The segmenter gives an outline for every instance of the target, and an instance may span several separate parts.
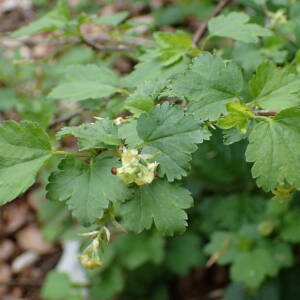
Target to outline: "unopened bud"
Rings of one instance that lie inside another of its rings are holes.
[[[275,224],[273,222],[269,221],[265,221],[261,222],[258,226],[258,232],[263,236],[269,236],[273,231],[275,227]]]
[[[94,239],[92,243],[84,250],[82,254],[78,257],[81,263],[85,268],[92,269],[98,267],[100,267],[102,264],[99,253],[99,242],[97,237],[96,239]]]

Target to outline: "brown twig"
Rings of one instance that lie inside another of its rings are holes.
[[[84,36],[83,34],[81,38],[69,38],[61,37],[53,39],[49,39],[32,36],[28,37],[24,37],[16,39],[11,38],[7,36],[0,35],[0,46],[8,48],[17,48],[23,45],[30,45],[32,46],[42,44],[50,45],[59,46],[82,43],[98,51],[133,51],[139,46],[143,46],[152,47],[156,44],[151,40],[139,37],[126,37],[121,40],[116,41],[108,34],[93,34],[95,35]],[[116,45],[102,45],[106,43],[113,43]]]
[[[221,248],[210,257],[205,266],[208,268],[209,268],[218,261],[219,258],[222,257],[230,245],[232,238],[229,234],[225,239],[223,244]]]
[[[23,279],[19,280],[14,280],[4,281],[0,281],[0,286],[27,286],[38,287],[42,285],[42,281],[38,279],[32,280],[33,279],[26,280],[28,279]]]
[[[83,113],[84,109],[79,109],[79,110],[71,114],[64,117],[58,118],[59,119],[55,119],[48,125],[48,129],[49,127],[50,129],[61,123],[65,123],[69,121],[73,118]]]
[[[86,39],[88,38],[83,38],[82,41],[83,43],[94,50],[99,51],[122,51],[131,52],[135,50],[132,48],[130,48],[124,45],[120,45],[112,46],[101,45],[93,41]]]
[[[205,22],[202,23],[199,27],[195,33],[193,39],[193,43],[195,47],[203,37],[205,34],[208,28],[208,24],[209,20],[218,15],[222,12],[222,10],[232,2],[232,0],[220,0],[216,7],[214,9],[212,13]]]
[[[41,287],[43,284],[43,280],[39,279],[11,279],[8,281],[0,281],[0,287],[3,286],[13,287],[17,286],[24,287]],[[72,287],[75,288],[90,288],[92,284],[86,283],[71,282]]]
[[[254,111],[254,114],[257,116],[273,116],[277,114],[278,113],[280,112],[277,110],[257,110],[259,111]]]

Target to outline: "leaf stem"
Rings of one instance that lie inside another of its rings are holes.
[[[74,152],[58,151],[54,151],[53,154],[56,155],[65,155],[79,157],[90,157],[92,156],[91,153],[80,153]]]
[[[254,114],[257,116],[274,116],[278,113],[280,112],[277,110],[256,110],[258,111],[254,111]]]
[[[127,96],[130,95],[129,91],[126,89],[119,89],[118,92],[122,94]]]
[[[69,121],[73,118],[77,116],[82,114],[84,111],[84,109],[79,109],[79,110],[64,117],[56,119],[51,122],[48,127],[51,129],[52,128],[61,123],[65,123]]]
[[[214,36],[211,35],[207,35],[202,41],[201,47],[200,48],[201,50],[205,50],[205,46],[206,46],[208,41]]]

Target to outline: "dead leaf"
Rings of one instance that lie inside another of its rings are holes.
[[[11,280],[12,274],[10,268],[7,264],[0,264],[0,296],[4,294],[7,291],[8,287],[9,286],[5,286],[5,282],[9,282]],[[2,297],[1,298],[2,300]]]
[[[41,231],[34,225],[31,225],[20,231],[17,235],[17,241],[20,247],[24,250],[30,250],[34,251],[39,254],[46,254],[53,251],[53,246],[45,241],[43,239]]]
[[[16,249],[15,245],[11,240],[7,239],[6,239],[0,242],[0,261],[4,262],[10,259],[14,254]]]

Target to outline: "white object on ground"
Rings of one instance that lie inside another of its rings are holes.
[[[12,270],[14,273],[18,273],[22,271],[34,263],[39,259],[39,255],[36,252],[32,251],[27,251],[16,257],[12,263]]]

